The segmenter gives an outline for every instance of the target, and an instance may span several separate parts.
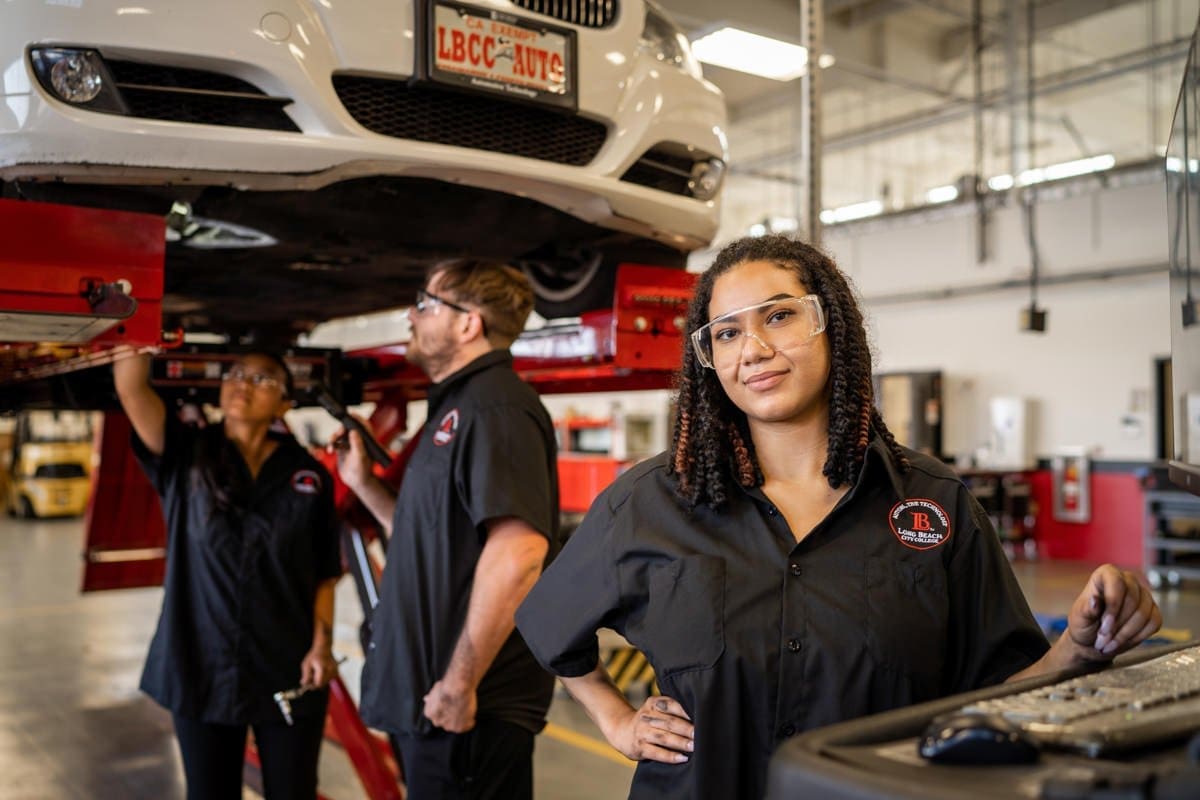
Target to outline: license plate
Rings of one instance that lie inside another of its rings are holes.
[[[575,32],[498,12],[450,3],[434,3],[429,35],[429,77],[437,82],[538,103],[573,109],[577,106],[575,63]]]

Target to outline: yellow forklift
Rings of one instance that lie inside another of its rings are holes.
[[[91,477],[94,447],[91,415],[85,412],[33,410],[19,414],[13,434],[5,499],[9,515],[27,518],[82,515],[86,511],[91,488]]]

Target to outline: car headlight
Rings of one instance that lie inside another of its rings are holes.
[[[126,109],[113,80],[99,53],[89,49],[63,48],[38,48],[30,48],[29,53],[34,72],[41,86],[57,99],[72,105],[85,107],[91,110],[125,113]]]
[[[644,26],[639,43],[640,50],[651,55],[660,60],[678,67],[697,79],[702,79],[702,69],[692,53],[690,43],[684,34],[657,5],[647,0]]]

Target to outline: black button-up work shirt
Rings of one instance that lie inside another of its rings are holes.
[[[486,522],[505,517],[518,517],[551,541],[550,558],[558,540],[556,449],[552,421],[534,390],[517,377],[508,351],[494,351],[480,357],[429,390],[427,423],[402,479],[378,604],[372,622],[372,637],[363,671],[361,707],[366,724],[394,733],[412,735],[428,734],[433,727],[423,713],[423,697],[445,673],[465,623],[477,563],[487,538]],[[553,678],[538,665],[519,633],[513,630],[477,688],[478,715],[502,719],[536,732],[542,729],[553,692]]]
[[[201,430],[184,426],[169,416],[163,455],[156,458],[134,434],[134,453],[160,496],[169,537],[163,606],[142,677],[141,688],[163,706],[185,717],[222,724],[243,724],[282,719],[272,694],[298,686],[302,660],[313,644],[315,592],[320,582],[339,575],[341,568],[332,482],[326,470],[289,435],[277,436],[277,446],[252,480],[246,463],[235,451],[228,460],[250,490],[243,511],[218,512],[194,462],[203,438],[211,447],[232,447],[220,425]],[[323,712],[324,704],[315,692],[293,702],[294,716]]]
[[[517,623],[538,660],[560,676],[580,676],[597,666],[596,627],[612,627],[645,653],[655,670],[662,693],[679,701],[695,724],[695,750],[686,764],[639,763],[630,795],[635,798],[758,798],[764,794],[768,759],[780,741],[795,732],[999,682],[1037,660],[1049,647],[1032,616],[985,514],[958,478],[940,462],[907,450],[914,468],[901,474],[878,438],[870,446],[859,480],[824,520],[798,544],[784,518],[760,489],[736,490],[720,512],[701,505],[690,512],[678,498],[664,454],[634,467],[597,499],[588,516],[520,608]]]

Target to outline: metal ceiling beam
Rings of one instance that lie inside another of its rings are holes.
[[[855,4],[835,14],[829,14],[838,22],[849,29],[879,21],[898,12],[907,10],[908,6],[907,0],[866,0]]]
[[[1144,2],[1144,0],[1050,0],[1037,5],[1037,32],[1039,37],[1048,32],[1097,14],[1135,2]],[[971,27],[969,22],[943,35],[937,47],[938,56],[943,61],[949,61],[961,58],[971,45]],[[1000,20],[991,20],[993,32],[1002,32],[1003,24]],[[908,0],[929,7],[930,0]]]
[[[1164,43],[1039,78],[1035,83],[1036,95],[1049,95],[1071,90],[1181,59],[1186,56],[1192,40],[1188,37]],[[975,106],[970,100],[955,101],[918,113],[877,123],[827,138],[824,143],[825,153],[842,151],[966,118],[972,114]],[[766,155],[741,164],[747,169],[758,169],[779,161],[795,157],[796,153],[790,150]],[[985,108],[998,109],[1008,108],[1005,88],[983,94],[982,103]]]
[[[843,58],[839,58],[829,70],[842,72],[859,77],[904,88],[916,92],[938,97],[944,100],[965,101],[970,100],[964,95],[880,68],[847,60]]]
[[[820,217],[823,206],[822,184],[823,160],[822,68],[810,68],[801,79],[801,120],[800,143],[804,157],[805,185],[796,189],[797,209],[804,208],[803,233],[807,241],[816,246],[820,245],[822,223]],[[823,0],[799,0],[802,40],[809,53],[821,53],[825,50]],[[810,58],[810,66],[815,62]]]

